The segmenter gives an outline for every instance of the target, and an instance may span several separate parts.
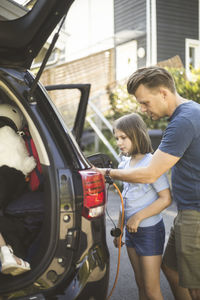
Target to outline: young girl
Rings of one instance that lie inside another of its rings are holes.
[[[165,230],[163,220],[160,212],[171,204],[171,199],[168,180],[165,174],[152,184],[143,184],[123,182],[123,190],[122,194],[124,202],[124,209],[125,215],[124,222],[126,226],[125,231],[125,242],[129,258],[134,271],[139,293],[139,300],[162,300],[163,298],[160,287],[160,270],[165,238]],[[135,113],[123,116],[114,122],[114,134],[119,148],[122,155],[122,160],[118,168],[130,168],[145,167],[151,159],[152,155],[152,148],[150,139],[147,130],[146,125],[140,116]],[[119,238],[114,238],[114,245],[119,248]],[[121,228],[121,211],[120,211],[118,223],[118,227]],[[104,176],[106,169],[98,169]]]

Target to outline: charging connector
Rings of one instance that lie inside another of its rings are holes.
[[[110,232],[111,236],[115,237],[119,237],[121,234],[121,229],[116,227],[114,228],[112,228]]]

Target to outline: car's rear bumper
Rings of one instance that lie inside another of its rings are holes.
[[[90,297],[96,300],[104,300],[106,297],[109,279],[109,253],[106,246],[99,244],[90,249],[90,250],[87,254],[83,259],[83,260],[76,265],[76,270],[72,280],[68,285],[66,289],[60,291],[63,298],[60,299],[90,299]],[[56,294],[59,295],[59,290],[58,288]]]
[[[20,300],[25,300],[32,299],[36,300],[51,299],[55,299],[55,296],[60,300],[68,299],[69,300],[93,299],[98,300],[102,300],[106,299],[107,292],[109,280],[109,253],[106,245],[105,245],[101,244],[97,244],[90,249],[80,262],[77,263],[71,279],[63,278],[62,282],[50,289],[48,289],[40,293],[33,295],[27,296],[23,298],[20,297]]]

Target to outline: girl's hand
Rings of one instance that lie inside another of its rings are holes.
[[[118,248],[119,248],[120,244],[120,237],[115,237],[113,241],[115,247]],[[125,244],[122,240],[121,242],[121,247]]]
[[[136,233],[139,225],[141,221],[138,217],[137,214],[135,214],[129,218],[127,222],[127,226],[126,224],[127,230],[131,233]]]

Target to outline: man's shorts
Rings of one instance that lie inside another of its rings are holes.
[[[136,253],[140,256],[148,256],[161,255],[163,254],[165,238],[165,229],[164,225],[163,220],[159,221],[156,225],[147,227],[138,227],[138,229],[136,233],[129,233],[126,227],[125,245],[130,248],[135,248]]]
[[[179,285],[185,288],[193,289],[200,288],[200,212],[193,210],[182,210],[184,211],[179,211],[177,216],[174,221],[174,227],[172,227],[169,239],[165,251],[163,259],[163,263],[172,269],[178,271],[179,277]]]

